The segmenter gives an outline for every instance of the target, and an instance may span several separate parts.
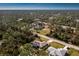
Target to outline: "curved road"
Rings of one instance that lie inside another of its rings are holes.
[[[49,36],[42,35],[38,33],[33,33],[36,34],[40,37],[41,37],[51,40],[53,43],[53,41],[61,44],[67,46],[71,48],[73,48],[77,50],[79,50],[79,47],[74,45],[69,44],[59,40],[53,38],[47,37]]]

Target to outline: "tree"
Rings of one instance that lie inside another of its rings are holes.
[[[25,45],[21,46],[19,50],[20,54],[18,55],[25,56],[47,56],[48,55],[45,50],[41,49],[36,49],[33,47],[32,46],[30,43],[26,43],[28,44],[23,44]]]
[[[20,55],[19,53],[19,55],[25,56],[29,56],[33,55],[34,51],[32,54],[33,49],[31,44],[27,43],[28,44],[25,44],[19,48]]]

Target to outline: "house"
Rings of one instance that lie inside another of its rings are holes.
[[[18,21],[24,20],[22,18],[18,18],[17,22]]]
[[[62,26],[64,25],[60,26],[64,29],[68,29],[70,27],[68,26]]]
[[[77,22],[79,22],[79,19],[74,20]]]
[[[49,20],[51,20],[55,17],[51,16],[53,17],[49,17]]]
[[[43,47],[47,45],[48,45],[48,43],[44,41],[45,42],[35,41],[31,43],[33,44],[32,45],[35,47]]]
[[[41,21],[39,20],[41,19],[38,18],[34,19],[34,21]]]
[[[37,22],[33,22],[30,26],[32,28],[36,29],[40,29],[44,28],[44,26],[43,22],[39,21],[35,21]]]
[[[40,42],[39,41],[36,41],[32,42],[33,47],[40,47]]]
[[[68,47],[66,46],[63,48],[59,48],[57,49],[53,47],[50,47],[47,49],[49,56],[65,56],[68,50]]]

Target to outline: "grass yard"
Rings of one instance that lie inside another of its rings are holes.
[[[40,37],[40,39],[38,40],[43,41],[47,41],[48,39]]]
[[[70,51],[68,51],[71,57],[72,56],[79,56],[79,51],[72,48],[70,49],[68,50]]]
[[[39,34],[45,35],[50,33],[50,29],[46,28],[48,29],[45,28],[45,29],[40,30]]]
[[[51,41],[50,46],[51,46],[55,48],[63,48],[65,46],[60,44],[59,43],[53,42],[52,43]]]

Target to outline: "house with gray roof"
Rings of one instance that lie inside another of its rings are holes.
[[[69,47],[65,46],[64,48],[59,48],[57,49],[53,47],[50,47],[47,49],[49,56],[65,56],[66,52],[67,54],[68,49],[67,48]]]
[[[39,21],[37,21],[33,22],[30,26],[32,28],[37,29],[41,29],[45,27],[43,26],[45,26],[43,22]]]

